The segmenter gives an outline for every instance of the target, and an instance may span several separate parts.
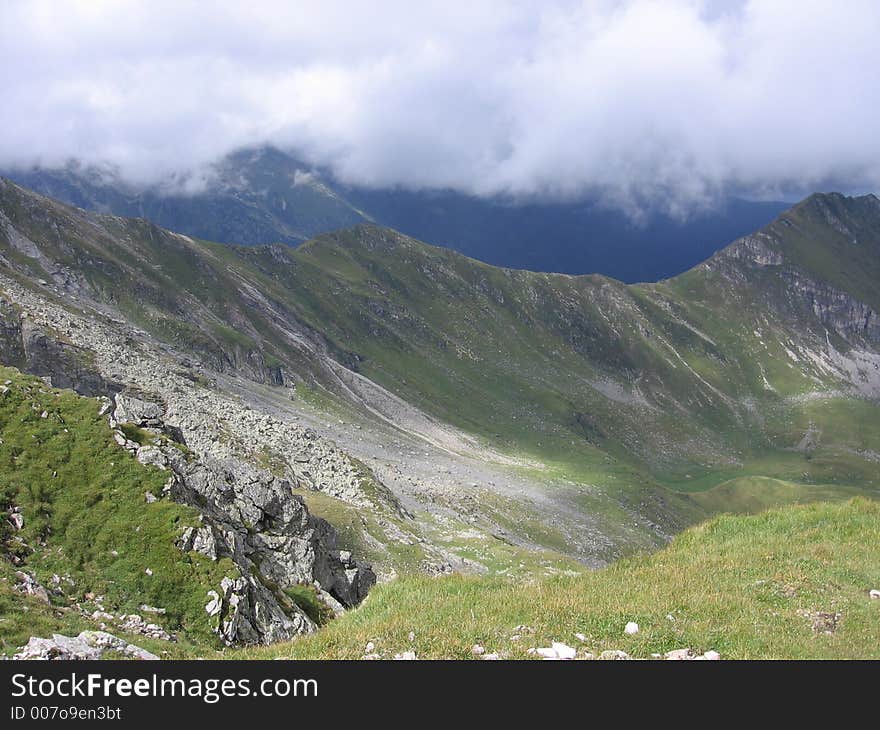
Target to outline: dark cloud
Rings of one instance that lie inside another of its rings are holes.
[[[199,169],[236,147],[267,142],[294,149],[313,164],[327,166],[347,182],[378,186],[447,187],[471,193],[567,197],[592,194],[630,211],[657,204],[673,214],[706,204],[724,189],[762,196],[836,181],[850,187],[876,188],[880,179],[880,146],[877,135],[880,5],[875,0],[712,2],[691,0],[578,2],[537,0],[510,2],[287,2],[223,3],[8,0],[0,5],[0,164],[59,164],[71,157],[116,165],[128,179],[144,182]]]

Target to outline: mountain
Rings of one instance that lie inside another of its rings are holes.
[[[604,276],[539,273],[492,266],[371,223],[317,236],[298,247],[213,244],[148,222],[72,208],[0,178],[0,363],[44,378],[43,384],[11,373],[3,396],[14,417],[4,417],[5,510],[23,516],[25,544],[21,591],[68,571],[75,581],[98,580],[101,555],[82,551],[103,512],[88,512],[112,494],[126,495],[125,510],[137,510],[139,491],[151,491],[146,508],[196,510],[207,533],[191,532],[178,549],[230,560],[217,599],[222,621],[204,624],[195,593],[169,598],[181,581],[204,591],[217,580],[212,568],[187,577],[184,566],[155,593],[175,610],[166,627],[201,645],[208,630],[233,643],[264,643],[312,626],[327,606],[353,605],[361,595],[360,559],[385,583],[396,577],[459,572],[518,578],[575,573],[666,544],[674,534],[721,511],[753,512],[788,503],[877,495],[880,488],[880,301],[880,199],[815,194],[676,278],[632,286]],[[35,437],[82,455],[99,443],[104,450],[90,469],[116,464],[113,427],[129,460],[147,471],[104,472],[83,482],[80,467],[56,485],[48,474],[68,474],[62,451],[33,449],[23,463],[20,443]],[[115,401],[111,425],[83,421],[91,401],[61,401],[44,383]],[[127,614],[141,587],[113,594],[118,614]],[[24,494],[15,475],[26,463],[34,489]],[[158,541],[173,539],[162,521],[149,533]],[[63,481],[75,477],[81,493],[71,501]],[[141,582],[145,566],[123,561],[117,569],[131,569]],[[296,586],[317,579],[318,599]],[[83,528],[60,546],[71,519]],[[169,479],[169,490],[149,488]]]
[[[572,274],[601,273],[627,282],[660,280],[682,272],[713,254],[727,242],[763,226],[788,206],[782,203],[727,199],[719,208],[679,221],[658,214],[636,224],[625,215],[587,201],[548,203],[473,197],[451,191],[416,191],[362,188],[345,184],[277,149],[266,147],[235,152],[211,167],[200,186],[189,180],[175,185],[135,187],[110,170],[73,164],[57,169],[36,168],[4,171],[5,176],[39,193],[90,210],[130,217],[144,217],[165,228],[212,241],[249,245],[284,243],[296,246],[315,235],[373,221],[436,245],[442,245],[496,266]]]
[[[321,232],[351,225],[368,219],[303,164],[271,147],[233,153],[212,166],[204,181],[180,181],[176,184],[139,186],[126,182],[114,169],[82,166],[75,162],[58,169],[34,169],[9,171],[9,177],[36,191],[85,209],[129,217],[142,217],[179,232],[217,241],[250,245],[279,242],[296,245]],[[184,189],[187,182],[195,186],[190,190]]]

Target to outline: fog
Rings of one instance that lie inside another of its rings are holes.
[[[376,187],[447,188],[471,194],[567,199],[589,196],[636,214],[651,207],[682,216],[727,194],[770,198],[818,188],[873,189],[880,187],[880,144],[878,140],[880,4],[873,0],[819,1],[699,2],[695,0],[459,2],[237,2],[7,1],[0,4],[0,166],[60,165],[71,159],[112,166],[131,182],[148,183],[183,175],[197,182],[208,164],[239,147],[270,143],[294,152],[310,165],[325,167],[345,182]]]

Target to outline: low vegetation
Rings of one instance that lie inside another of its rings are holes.
[[[286,644],[234,652],[240,658],[361,658],[369,642],[383,659],[412,649],[419,658],[474,658],[473,645],[512,658],[529,658],[528,649],[560,641],[598,655],[602,650],[619,649],[639,659],[681,648],[718,651],[725,659],[801,659],[880,658],[880,600],[871,600],[869,591],[880,586],[880,554],[873,548],[880,540],[880,503],[861,497],[839,504],[818,503],[768,511],[755,516],[721,516],[678,535],[669,546],[651,555],[626,559],[600,571],[526,581],[456,575],[438,578],[408,576],[374,589],[362,606],[334,621],[317,634]],[[628,636],[623,629],[630,620],[639,624],[640,632]]]

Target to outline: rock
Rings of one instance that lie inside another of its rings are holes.
[[[213,590],[208,591],[209,601],[205,606],[205,609],[209,616],[213,617],[219,614],[222,609],[222,601],[218,593]]]
[[[157,660],[160,658],[154,654],[103,631],[84,631],[79,634],[77,638],[84,643],[103,652],[109,650],[115,651],[121,653],[130,658],[141,660]]]
[[[711,650],[704,653],[701,658],[705,660],[716,661],[720,660],[721,658],[720,654],[717,651]]]
[[[665,654],[665,660],[692,660],[695,656],[694,652],[689,648],[684,648],[670,651]]]
[[[635,622],[631,622],[633,621],[627,623],[624,630],[625,634],[629,635],[633,635],[639,633],[639,625]]]
[[[552,647],[556,652],[559,659],[567,660],[571,660],[575,658],[577,654],[577,650],[561,642],[553,642]]]
[[[144,572],[148,576],[153,576],[153,572],[151,568],[147,567]]]
[[[880,590],[876,589],[872,589],[871,591],[870,589],[869,595],[871,599],[880,599]]]
[[[599,659],[602,660],[628,660],[630,659],[629,655],[624,652],[620,650],[605,650],[600,654]]]
[[[587,639],[587,637],[582,633],[575,633],[574,635],[576,639],[582,643],[586,643]]]
[[[127,615],[123,614],[119,616],[120,628],[129,633],[137,633],[154,639],[158,639],[173,642],[177,640],[175,636],[167,632],[160,626],[154,623],[147,623],[140,615],[134,614]]]
[[[413,642],[415,639],[415,633],[411,631],[410,631],[408,635],[408,640],[409,642]]]
[[[530,649],[528,653],[534,653],[546,660],[571,660],[576,657],[577,653],[576,649],[572,648],[561,642],[552,642],[551,647],[545,647]]]
[[[18,511],[13,511],[9,516],[9,520],[13,527],[19,532],[24,526],[24,516]]]
[[[14,586],[15,590],[24,594],[33,596],[43,602],[49,605],[50,601],[48,592],[33,576],[21,571],[16,571],[15,576],[18,582]]]
[[[139,605],[139,610],[144,613],[148,613],[162,615],[166,615],[166,609],[154,607],[144,604]]]
[[[148,660],[159,660],[158,656],[108,633],[101,631],[83,631],[76,637],[69,637],[55,633],[51,639],[32,637],[29,641],[12,659],[18,660],[98,660],[107,651],[114,651],[133,659]]]
[[[217,542],[212,528],[208,526],[201,527],[187,527],[177,541],[177,546],[185,552],[195,551],[207,556],[212,560],[217,560],[219,556]]]
[[[357,561],[350,552],[336,549],[337,533],[327,522],[310,514],[301,498],[292,493],[292,484],[269,473],[233,459],[188,460],[173,447],[166,447],[164,452],[175,477],[170,490],[172,499],[196,507],[202,512],[207,530],[200,528],[197,535],[184,533],[180,542],[215,555],[227,555],[247,574],[256,566],[262,575],[282,588],[297,584],[317,581],[320,587],[345,607],[351,607],[361,602],[377,579],[370,566]]]
[[[482,654],[482,659],[488,661],[493,661],[498,660],[500,659],[499,654],[495,653],[488,653],[483,655]]]
[[[478,644],[474,644],[471,650],[473,655],[478,656],[485,654],[485,648]]]
[[[316,626],[304,612],[295,607],[289,614],[278,604],[277,600],[264,585],[252,577],[241,576],[235,579],[223,577],[220,594],[223,608],[219,615],[221,619],[215,630],[228,645],[243,644],[272,643],[292,638],[296,635],[316,631]]]
[[[161,449],[157,445],[141,445],[137,450],[136,457],[139,463],[156,467],[163,470],[167,469],[167,460]]]
[[[55,633],[50,639],[35,637],[31,637],[28,642],[18,653],[13,656],[13,660],[93,660],[100,659],[103,650],[91,646],[80,640]]]
[[[153,402],[142,400],[130,394],[117,393],[114,397],[115,403],[113,418],[119,423],[132,423],[140,427],[162,427],[165,409],[163,405]]]
[[[374,642],[370,641],[366,645],[364,650],[365,654],[370,654],[374,652],[375,650],[375,646]]]
[[[417,660],[416,652],[412,651],[406,651],[401,653],[394,655],[393,660]]]

